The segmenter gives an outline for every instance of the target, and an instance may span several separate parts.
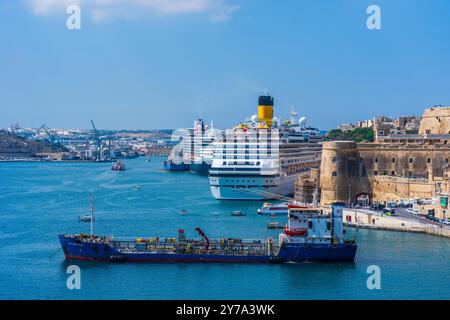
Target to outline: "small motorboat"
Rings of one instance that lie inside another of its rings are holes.
[[[182,209],[180,213],[180,215],[187,215],[188,213],[189,212],[185,209]]]
[[[140,185],[136,185],[135,188],[137,190],[141,190],[141,186]]]
[[[231,216],[245,216],[247,215],[238,210],[234,211],[231,213]]]
[[[125,164],[121,161],[116,161],[112,166],[111,170],[116,171],[125,171],[126,169],[126,168]]]
[[[85,215],[83,216],[79,216],[79,222],[91,222],[91,219],[93,222],[94,218],[89,215]]]
[[[270,229],[283,229],[283,228],[282,224],[281,226],[279,222],[275,221],[273,222],[268,223],[267,228]]]

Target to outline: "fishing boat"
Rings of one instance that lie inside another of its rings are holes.
[[[231,213],[231,216],[245,216],[247,215],[238,210],[234,211]]]
[[[357,246],[355,240],[345,240],[344,235],[342,213],[344,204],[336,203],[332,205],[331,213],[325,214],[321,208],[290,208],[286,227],[279,236],[278,241],[274,241],[271,237],[264,239],[256,239],[224,238],[210,239],[199,227],[195,229],[201,238],[187,238],[184,229],[178,229],[178,237],[170,238],[155,237],[119,238],[108,235],[94,235],[92,220],[90,234],[62,234],[58,236],[66,260],[79,260],[113,262],[170,262],[174,263],[189,262],[266,263],[279,263],[313,261],[318,262],[354,262]]]

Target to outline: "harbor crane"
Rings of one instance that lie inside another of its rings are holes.
[[[97,159],[101,159],[102,155],[101,154],[101,139],[99,134],[93,121],[94,120],[90,120],[91,122],[92,128],[93,126],[94,139],[96,142],[97,150],[98,154]]]
[[[48,137],[49,143],[50,141],[52,151],[54,151],[58,148],[56,147],[60,147],[60,143],[57,140],[54,133],[50,131],[52,130],[49,128],[44,124],[38,129],[37,133],[38,132],[44,131],[45,133]]]

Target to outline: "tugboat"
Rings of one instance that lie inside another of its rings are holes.
[[[290,208],[288,216],[288,222],[283,231],[279,236],[278,242],[274,242],[272,238],[245,240],[237,238],[231,238],[209,239],[200,228],[195,228],[201,238],[187,238],[183,229],[178,229],[178,238],[166,238],[154,237],[150,238],[122,239],[109,236],[97,235],[93,234],[93,223],[91,222],[90,234],[60,234],[58,237],[66,259],[114,262],[217,262],[240,263],[280,263],[312,261],[317,262],[353,262],[357,249],[355,240],[345,240],[342,215],[344,205],[340,203],[334,203],[331,210],[331,214],[325,214],[321,208]]]
[[[114,171],[125,171],[126,169],[126,168],[125,164],[121,161],[117,161],[113,163],[111,170]]]

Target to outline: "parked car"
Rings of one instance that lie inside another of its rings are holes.
[[[426,214],[426,218],[429,220],[436,222],[440,222],[440,220],[432,215],[428,214],[427,216]]]
[[[417,215],[419,215],[419,212],[412,209],[413,208],[408,208],[406,211],[409,213]]]
[[[383,211],[383,213],[387,215],[388,216],[392,216],[396,215],[396,213],[395,209],[389,208],[384,208]]]
[[[372,204],[371,207],[372,210],[378,211],[382,211],[385,207],[384,205],[380,204]]]

